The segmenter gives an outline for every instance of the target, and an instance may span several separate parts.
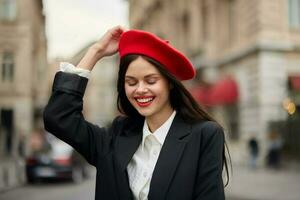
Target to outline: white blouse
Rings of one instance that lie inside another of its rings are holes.
[[[129,175],[129,181],[130,187],[134,197],[134,199],[139,200],[146,200],[149,192],[152,175],[157,161],[163,144],[174,118],[176,114],[175,110],[170,117],[166,120],[162,126],[157,129],[154,133],[151,133],[145,119],[143,130],[143,137],[142,141],[137,150],[133,156],[127,167],[128,177]]]

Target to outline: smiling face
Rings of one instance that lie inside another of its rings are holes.
[[[162,76],[156,67],[144,59],[140,56],[135,60],[130,63],[126,72],[125,77],[125,92],[127,97],[129,101],[136,110],[143,116],[147,118],[151,118],[155,117],[164,118],[170,115],[173,111],[169,99],[170,85],[166,78]]]

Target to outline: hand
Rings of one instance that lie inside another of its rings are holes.
[[[77,66],[78,67],[89,70],[91,71],[95,65],[102,57],[109,56],[115,54],[118,50],[119,41],[122,33],[126,30],[122,26],[117,26],[110,29],[103,35],[101,39],[91,46],[85,55],[81,60]]]
[[[102,57],[109,56],[110,56],[116,53],[118,50],[119,41],[122,33],[125,31],[125,28],[124,28],[120,26],[116,26],[108,30],[102,37],[102,38],[93,45],[92,44],[91,49],[93,49],[100,53]]]

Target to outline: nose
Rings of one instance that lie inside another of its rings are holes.
[[[141,93],[142,94],[147,92],[148,90],[148,89],[144,83],[139,83],[137,88],[136,91],[137,93]]]

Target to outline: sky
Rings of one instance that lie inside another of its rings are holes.
[[[51,60],[57,57],[64,58],[69,58],[75,54],[88,44],[99,39],[106,31],[108,29],[116,25],[121,25],[128,28],[128,0],[48,0],[43,0],[44,6],[44,13],[46,17],[46,32],[48,44],[48,58]]]

